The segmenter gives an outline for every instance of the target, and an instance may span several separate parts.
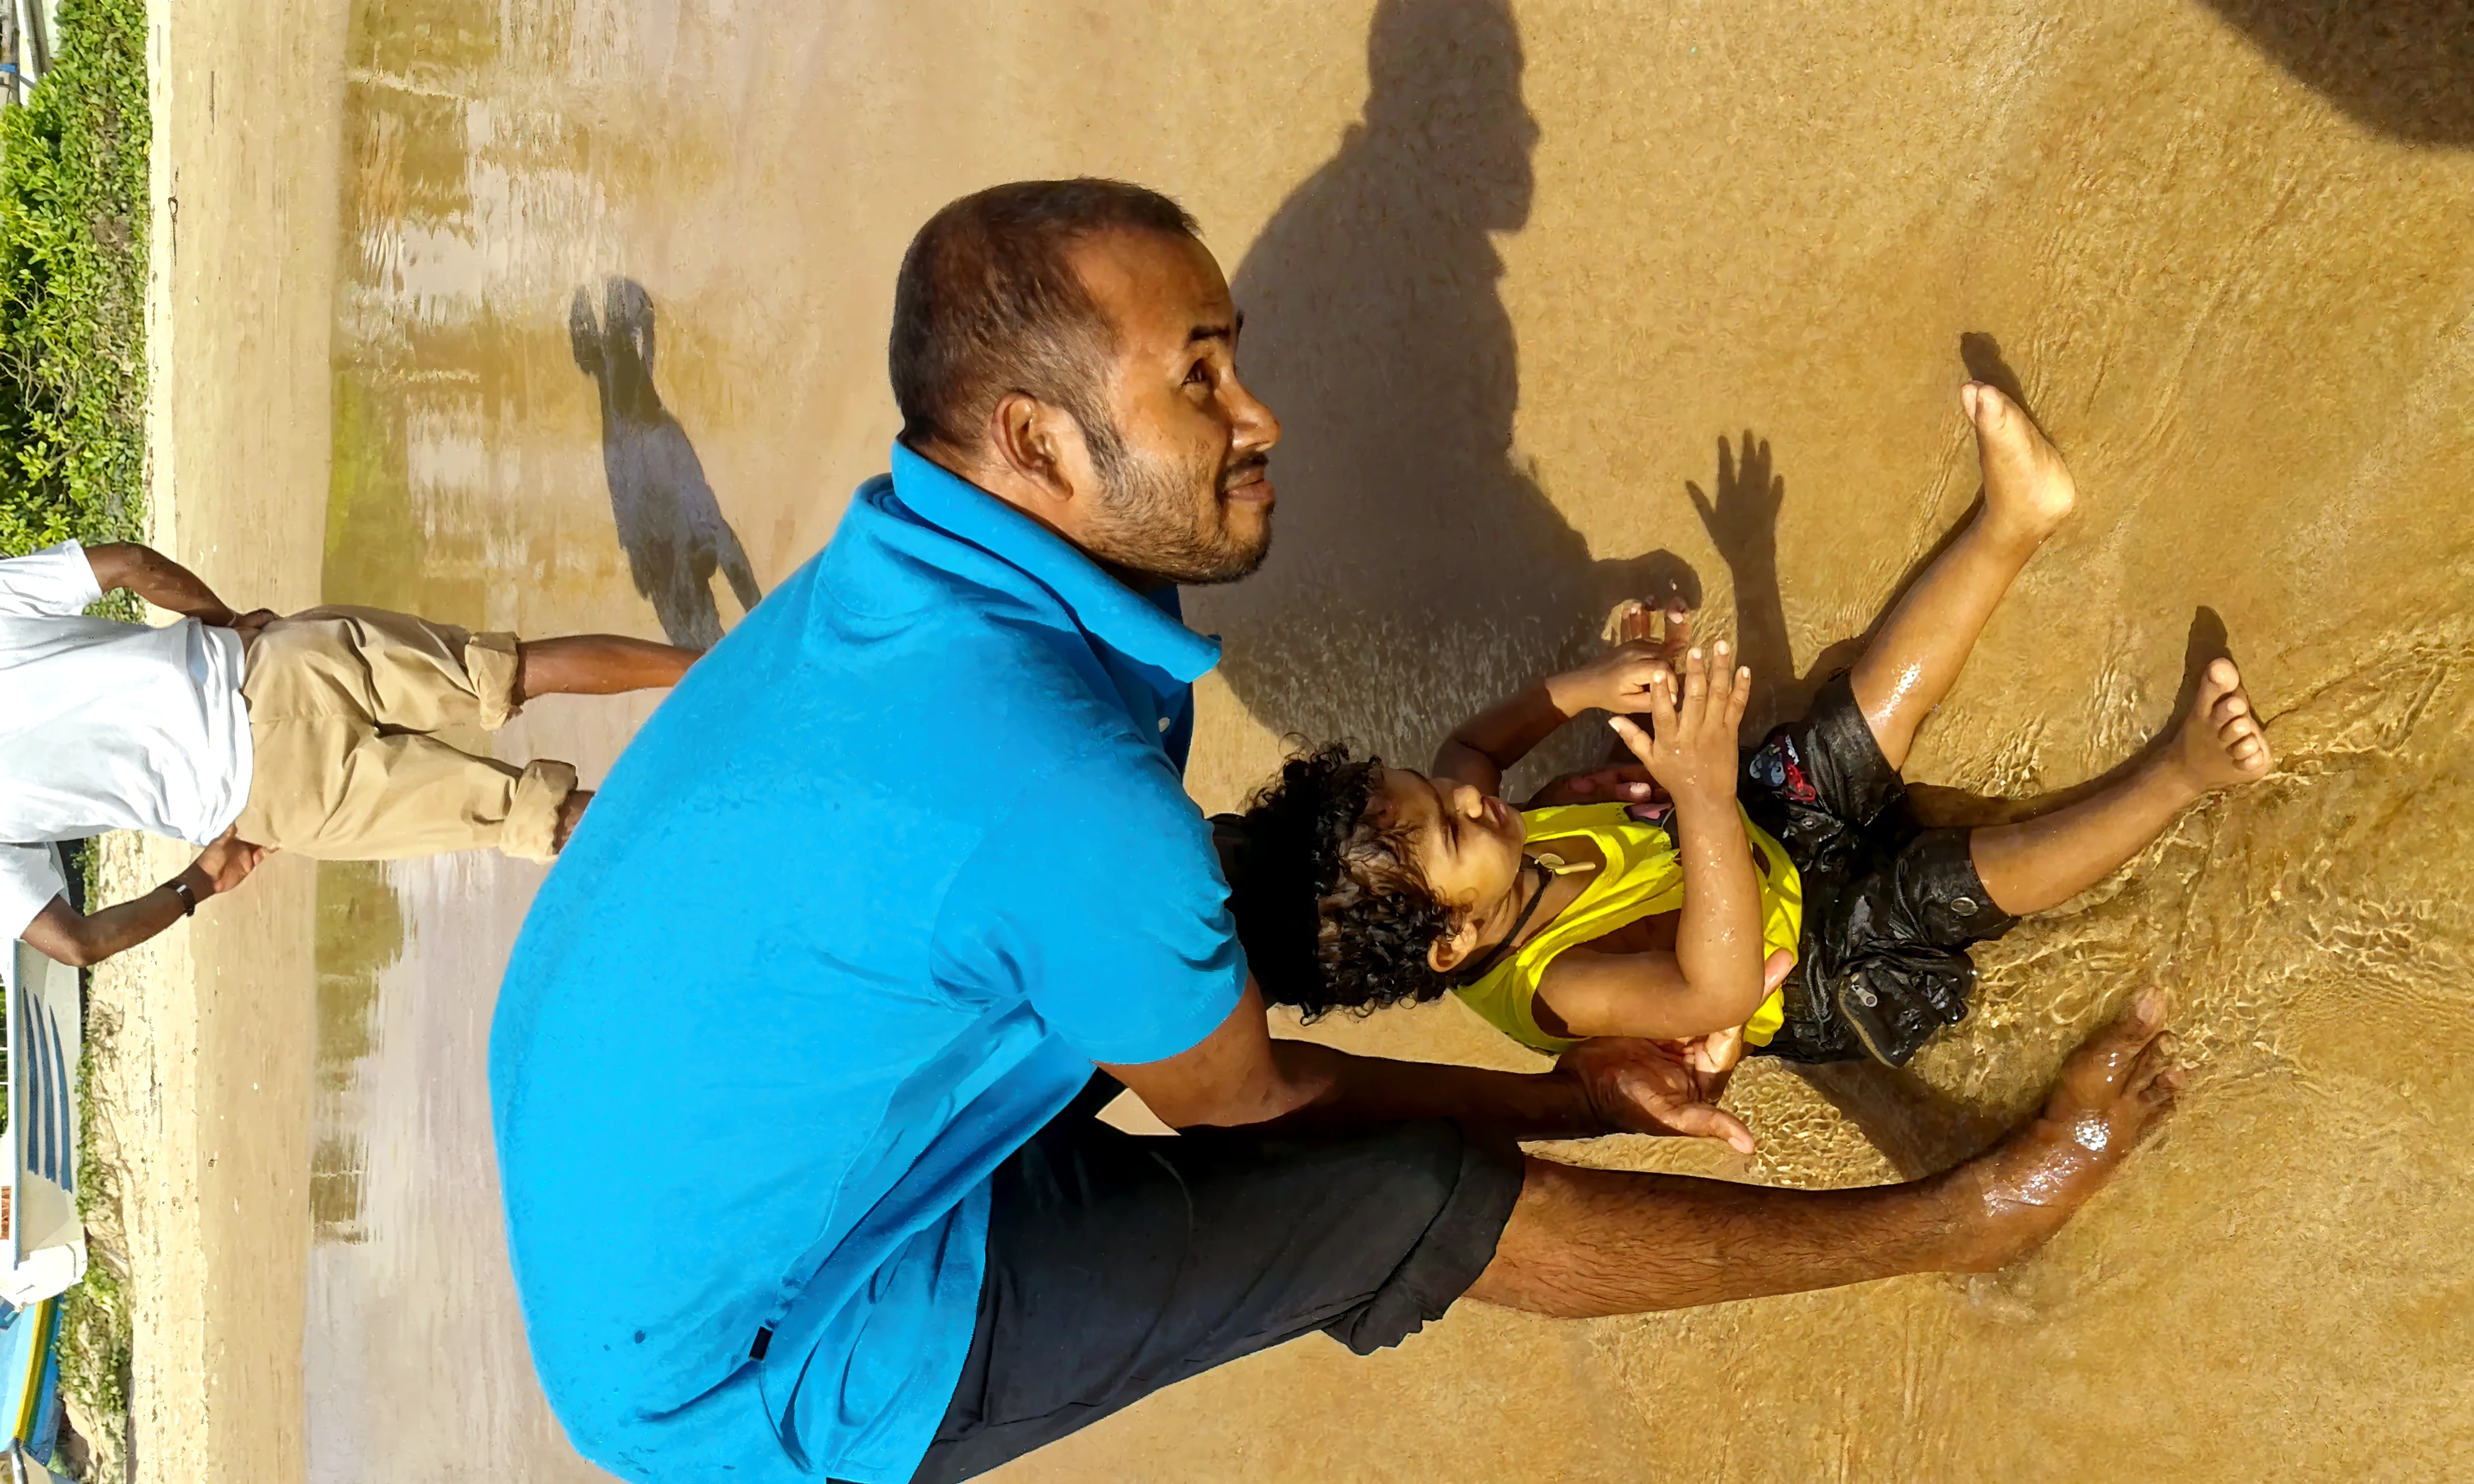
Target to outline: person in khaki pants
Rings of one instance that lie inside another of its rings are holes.
[[[0,925],[61,963],[87,965],[158,934],[209,895],[235,887],[269,850],[282,849],[325,859],[387,859],[489,847],[526,860],[553,860],[591,800],[570,763],[545,759],[519,766],[462,751],[434,734],[452,726],[497,730],[535,695],[601,694],[673,684],[698,655],[674,646],[604,634],[529,641],[376,610],[324,607],[290,616],[235,612],[190,572],[148,547],[123,544],[84,548],[72,541],[0,563]],[[70,906],[55,844],[112,828],[140,828],[204,845],[199,860],[154,893],[87,915]],[[117,587],[183,616],[163,629],[82,616],[86,607]]]

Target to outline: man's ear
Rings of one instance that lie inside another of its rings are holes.
[[[1427,955],[1429,966],[1438,975],[1447,975],[1470,959],[1477,950],[1478,928],[1473,917],[1464,916],[1449,931],[1435,938],[1430,944]]]
[[[1074,467],[1087,459],[1079,426],[1066,412],[1020,391],[1002,395],[990,413],[988,443],[991,455],[1008,470],[1062,503],[1075,494]]]

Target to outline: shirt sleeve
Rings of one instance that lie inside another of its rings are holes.
[[[0,616],[76,616],[103,596],[82,544],[73,539],[16,558],[0,560]]]
[[[48,845],[0,844],[0,928],[5,928],[9,940],[19,939],[46,906],[65,890],[65,880],[54,848]]]
[[[1172,1057],[1201,1042],[1227,1017],[1243,993],[1247,971],[1208,826],[1161,754],[1130,748],[1047,775],[1009,806],[953,882],[937,921],[938,975],[960,993],[1027,997],[1050,1027],[1094,1063],[1139,1064]]]

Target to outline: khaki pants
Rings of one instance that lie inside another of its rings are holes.
[[[558,812],[577,784],[576,771],[565,762],[537,761],[521,768],[456,749],[427,734],[451,724],[501,727],[516,710],[517,651],[513,634],[480,634],[399,613],[350,608],[322,608],[272,621],[248,641],[243,686],[256,755],[250,795],[236,826],[244,840],[323,859],[376,860],[489,848],[524,860],[552,860]]]

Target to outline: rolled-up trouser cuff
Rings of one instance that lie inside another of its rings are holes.
[[[479,726],[493,731],[502,727],[521,710],[517,689],[520,663],[517,635],[506,631],[472,634],[464,649],[465,665],[477,700]]]
[[[517,782],[497,844],[501,852],[511,857],[546,863],[556,860],[558,821],[562,808],[578,784],[578,774],[571,764],[554,760],[538,760],[526,765]]]
[[[1458,1171],[1450,1192],[1428,1228],[1388,1281],[1359,1307],[1324,1326],[1324,1331],[1361,1356],[1395,1346],[1440,1317],[1475,1282],[1492,1261],[1525,1179],[1525,1160],[1518,1146],[1509,1138],[1453,1126],[1459,1136]]]

